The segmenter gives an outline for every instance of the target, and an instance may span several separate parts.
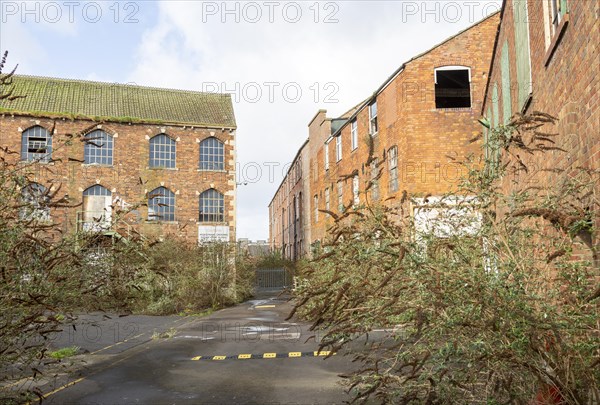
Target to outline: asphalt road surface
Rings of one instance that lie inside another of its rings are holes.
[[[325,359],[322,353],[314,353],[318,346],[315,339],[305,340],[313,334],[305,323],[285,320],[292,306],[287,300],[273,297],[252,301],[216,312],[206,318],[191,317],[166,319],[161,336],[155,331],[152,338],[149,330],[139,332],[139,326],[113,331],[122,335],[116,344],[105,341],[94,341],[96,346],[88,348],[89,353],[77,357],[87,365],[66,377],[56,379],[42,388],[46,395],[43,404],[337,404],[351,399],[340,384],[339,374],[347,372],[353,367],[349,357],[340,353]],[[132,325],[145,324],[128,321]],[[85,330],[89,336],[94,330]]]

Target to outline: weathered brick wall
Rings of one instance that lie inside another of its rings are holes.
[[[146,203],[147,193],[162,185],[176,194],[176,223],[148,222],[147,207],[141,206],[126,218],[127,223],[151,237],[178,236],[193,242],[198,240],[199,194],[210,188],[214,188],[225,195],[225,219],[230,230],[230,240],[235,242],[235,158],[234,131],[215,129],[163,125],[129,124],[110,122],[97,123],[87,120],[52,119],[4,114],[0,118],[0,145],[16,152],[21,151],[21,132],[35,125],[39,125],[49,130],[56,124],[53,140],[53,163],[19,164],[29,165],[34,174],[34,181],[46,186],[61,187],[59,195],[68,195],[71,203],[77,204],[82,202],[82,191],[98,183],[112,191],[113,200],[117,197],[129,204]],[[114,136],[113,167],[103,167],[83,164],[84,144],[76,137],[71,140],[67,134],[79,134],[83,131],[95,129],[99,124],[104,131]],[[149,169],[149,139],[162,132],[176,140],[176,169]],[[199,171],[199,142],[213,135],[225,144],[225,171]],[[75,208],[57,209],[52,212],[53,221],[58,222],[64,231],[70,232],[76,229],[77,212],[83,210],[81,206]],[[20,154],[13,154],[15,162],[20,159]]]
[[[272,250],[281,253],[286,259],[295,260],[306,254],[307,247],[306,243],[307,239],[306,233],[310,231],[305,227],[308,213],[305,209],[308,203],[307,188],[305,181],[306,169],[306,163],[304,159],[308,144],[305,143],[291,163],[287,173],[269,205],[269,245]]]
[[[398,204],[404,190],[411,195],[441,195],[455,190],[460,176],[458,163],[470,154],[481,155],[481,144],[468,142],[482,131],[477,121],[480,115],[494,41],[499,19],[496,14],[462,32],[426,53],[408,62],[404,70],[377,95],[379,131],[373,139],[375,156],[383,163],[379,168],[384,172],[379,180],[379,202],[391,205]],[[311,166],[317,169],[317,177],[311,176],[311,194],[319,195],[320,208],[325,209],[325,188],[330,188],[330,207],[333,212],[338,212],[338,192],[336,183],[343,176],[358,171],[361,203],[365,202],[365,188],[370,179],[370,168],[365,165],[369,151],[369,114],[366,106],[357,113],[359,147],[352,152],[349,124],[341,130],[343,157],[336,163],[336,140],[332,139],[329,145],[330,168],[326,172],[324,164],[324,141],[317,142],[311,135]],[[471,108],[451,109],[436,109],[434,73],[435,68],[448,65],[459,65],[471,68]],[[387,156],[388,150],[394,146],[398,146],[398,191],[392,192],[389,188],[390,183]],[[324,238],[331,220],[320,214],[318,222],[314,221],[314,206],[310,206],[311,228],[311,243]],[[352,177],[344,180],[343,202],[347,205],[353,200]]]
[[[598,79],[600,54],[600,26],[599,22],[600,4],[596,1],[568,0],[568,15],[564,17],[562,25],[553,30],[547,14],[551,3],[547,0],[520,0],[506,0],[503,5],[502,18],[491,70],[487,96],[482,110],[485,114],[493,108],[492,86],[498,85],[498,104],[502,105],[505,96],[500,85],[502,78],[501,53],[504,44],[508,44],[511,100],[511,113],[541,111],[558,118],[558,123],[553,126],[545,126],[543,131],[560,135],[554,139],[556,146],[567,152],[556,150],[534,155],[520,154],[529,171],[509,175],[503,180],[506,194],[533,184],[537,187],[551,187],[559,184],[564,176],[576,175],[580,168],[600,170],[600,96]],[[530,102],[521,110],[518,101],[518,91],[527,91],[516,82],[517,72],[515,42],[515,15],[524,22],[525,9],[527,13],[530,52],[531,56],[531,86],[532,90]],[[499,107],[499,116],[495,118],[501,123],[507,121]]]

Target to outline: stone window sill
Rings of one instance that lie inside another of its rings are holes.
[[[55,165],[56,164],[52,161],[48,162],[33,160],[21,160],[17,163],[21,165],[33,164],[37,164],[51,166]]]
[[[226,173],[229,171],[225,170],[219,170],[201,169],[197,169],[198,172],[204,172],[221,173]]]
[[[89,164],[84,163],[83,162],[81,166],[85,167],[94,168],[94,167],[101,168],[112,168],[115,166],[113,165],[99,164],[93,163]]]
[[[435,108],[434,111],[447,112],[469,112],[473,110],[473,108],[471,107],[457,107],[453,108]]]
[[[146,167],[147,170],[160,170],[175,171],[179,171],[179,168],[175,168],[159,167]]]
[[[564,34],[569,23],[569,12],[563,15],[562,20],[557,28],[557,29],[544,58],[544,67],[548,67],[554,53]]]

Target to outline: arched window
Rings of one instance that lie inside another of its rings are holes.
[[[84,148],[84,163],[88,164],[109,165],[113,165],[113,137],[101,130],[94,130],[84,136],[85,145]]]
[[[154,168],[176,168],[176,141],[164,134],[159,134],[150,139],[149,158],[149,167]]]
[[[224,195],[214,189],[209,189],[200,194],[199,199],[199,222],[224,222]]]
[[[44,128],[40,126],[34,126],[22,132],[22,138],[21,159],[25,161],[31,161],[48,162],[51,160],[52,148],[52,138],[50,133]]]
[[[78,217],[79,229],[87,231],[101,231],[110,228],[111,223],[112,203],[112,194],[110,190],[100,185],[94,185],[83,191],[83,210],[82,215]]]
[[[21,195],[24,206],[21,212],[21,218],[27,220],[39,220],[46,221],[50,219],[50,206],[49,208],[50,198],[47,189],[43,185],[36,183],[30,183],[21,190]]]
[[[148,199],[148,221],[175,221],[175,193],[164,187],[159,187],[150,192]]]
[[[210,137],[203,140],[200,144],[200,170],[224,170],[224,144],[220,141],[214,137]]]

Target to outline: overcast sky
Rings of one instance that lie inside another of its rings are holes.
[[[274,1],[241,2],[233,1],[168,1],[162,2],[140,1],[65,1],[29,2],[0,0],[0,51],[9,50],[9,67],[19,64],[18,73],[45,76],[95,80],[203,91],[232,92],[237,125],[238,181],[247,184],[238,187],[237,238],[268,239],[268,204],[282,179],[286,167],[308,135],[307,125],[318,109],[327,109],[330,116],[339,115],[370,95],[402,63],[471,25],[500,8],[500,0],[470,1],[305,1],[296,2]]]

